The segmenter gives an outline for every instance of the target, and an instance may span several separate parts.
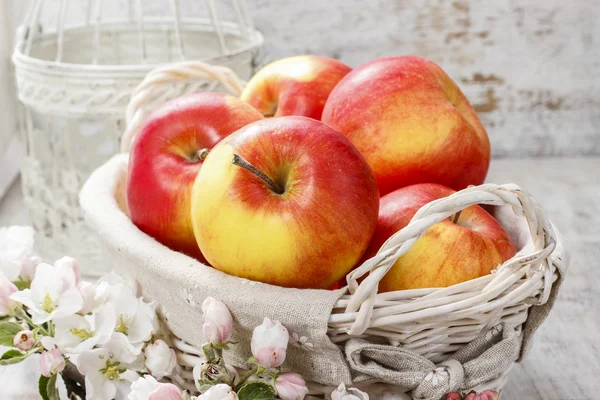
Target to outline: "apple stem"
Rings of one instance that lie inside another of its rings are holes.
[[[210,151],[210,149],[208,148],[203,148],[197,152],[197,156],[200,161],[204,161],[208,155]]]
[[[251,164],[246,160],[237,154],[235,154],[231,163],[235,165],[245,169],[258,177],[268,184],[272,191],[278,194],[284,194],[284,189],[260,170]]]
[[[456,224],[457,223],[458,223],[459,218],[462,212],[462,210],[459,211],[453,215],[452,220],[452,222]]]

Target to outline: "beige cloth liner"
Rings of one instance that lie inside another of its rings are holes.
[[[240,363],[250,355],[250,340],[253,328],[261,323],[264,317],[280,320],[290,332],[306,337],[313,346],[312,350],[290,346],[285,366],[302,374],[306,379],[328,385],[357,381],[376,380],[414,389],[413,396],[418,399],[437,399],[450,390],[472,387],[496,376],[525,354],[532,335],[548,314],[554,302],[568,262],[560,239],[552,257],[560,273],[559,280],[554,283],[549,301],[545,305],[532,307],[521,334],[512,327],[498,326],[496,330],[503,334],[493,341],[486,340],[486,334],[457,352],[452,359],[442,363],[449,373],[450,379],[442,386],[432,385],[432,381],[424,379],[436,366],[425,358],[398,347],[371,344],[355,338],[346,343],[345,353],[327,337],[328,320],[334,304],[345,291],[305,290],[282,288],[227,275],[180,253],[172,251],[138,230],[124,212],[124,201],[127,154],[119,154],[95,171],[84,186],[80,198],[88,222],[109,250],[116,270],[137,280],[145,297],[160,300],[160,310],[172,333],[198,347],[204,343],[201,330],[201,304],[206,297],[211,296],[223,301],[231,311],[235,321],[234,338],[240,343],[233,347],[234,362]],[[529,237],[526,224],[514,215],[507,206],[499,210],[497,217],[520,248],[525,245],[525,238]]]

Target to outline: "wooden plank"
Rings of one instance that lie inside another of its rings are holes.
[[[253,10],[256,26],[265,33],[266,51],[271,58],[307,53],[332,56],[354,66],[381,56],[409,54],[421,55],[438,62],[461,87],[478,112],[489,132],[494,156],[503,156],[600,154],[600,103],[598,74],[600,70],[600,23],[600,9],[597,0],[493,1],[459,0],[451,1],[429,0],[418,2],[406,0],[365,2],[361,0],[308,0],[301,2],[293,0],[257,0]]]

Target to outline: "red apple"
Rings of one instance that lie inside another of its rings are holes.
[[[411,184],[431,182],[442,184],[457,190],[464,188],[471,184],[482,184],[488,171],[490,156],[490,146],[487,134],[475,112],[459,88],[438,65],[423,58],[410,56],[380,58],[359,66],[343,78],[331,93],[324,108],[322,121],[344,134],[356,145],[374,171],[381,195]]]
[[[479,206],[471,206],[452,217],[439,222],[429,228],[422,237],[418,239],[409,251],[398,259],[379,284],[379,292],[421,288],[445,287],[489,274],[496,267],[513,256],[516,251],[514,245],[500,224],[489,213]],[[408,224],[416,212],[424,205],[434,200],[448,196],[456,191],[441,185],[425,183],[408,186],[381,197],[379,216],[376,231],[365,255],[365,259],[374,256],[388,238]]]
[[[325,103],[330,93],[338,82],[352,69],[348,66],[334,59],[310,55],[286,58],[269,64],[256,73],[248,83],[240,98],[255,107],[265,116],[305,116],[320,120]]]
[[[202,164],[198,152],[205,148],[210,149],[226,136],[252,122],[263,118],[254,108],[234,97],[219,93],[196,93],[180,97],[166,103],[155,111],[146,119],[131,148],[127,186],[127,203],[130,216],[134,224],[143,231],[168,247],[204,261],[194,237],[189,211],[191,190],[195,178]]]
[[[290,116],[266,119],[248,125],[220,142],[208,155],[196,179],[192,193],[192,220],[197,241],[203,253],[213,267],[229,274],[249,279],[287,287],[306,288],[328,288],[344,276],[360,259],[368,245],[375,228],[379,204],[377,185],[372,172],[365,160],[347,138],[321,122],[305,117]]]

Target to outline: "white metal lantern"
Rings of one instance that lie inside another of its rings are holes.
[[[78,191],[90,172],[118,151],[120,136],[124,129],[125,110],[132,91],[151,69],[168,62],[192,59],[229,67],[245,80],[252,74],[264,38],[253,26],[244,0],[203,1],[159,0],[151,2],[139,0],[34,0],[19,32],[13,59],[15,66],[19,100],[24,105],[21,131],[26,150],[22,173],[24,199],[34,226],[38,233],[39,252],[50,261],[65,253],[84,260],[85,275],[99,275],[111,266],[101,263],[101,251],[84,223],[78,203]],[[149,108],[168,99],[192,91],[221,91],[214,80],[182,80],[167,84],[162,92],[148,103]]]

